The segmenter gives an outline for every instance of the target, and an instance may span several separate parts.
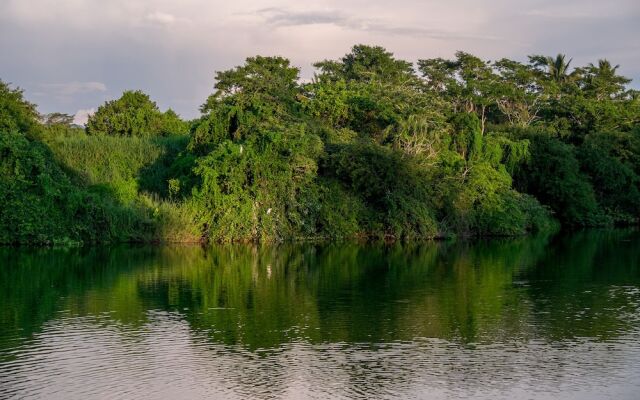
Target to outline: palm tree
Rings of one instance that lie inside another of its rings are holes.
[[[558,83],[563,83],[568,81],[575,76],[575,70],[573,73],[569,73],[569,67],[573,59],[566,60],[566,55],[562,54],[558,54],[555,58],[548,56],[535,55],[529,57],[531,64],[538,68],[542,68],[546,70],[546,72],[550,79]]]
[[[627,85],[631,80],[623,76],[617,75],[618,65],[613,66],[607,59],[600,59],[596,67],[592,62],[584,69],[585,79],[585,90],[589,91],[595,94],[596,98],[600,100],[604,98],[614,96],[624,92],[626,83]]]
[[[598,59],[598,67],[595,67],[593,63],[589,63],[589,67],[594,69],[598,71],[600,75],[605,76],[614,76],[616,72],[616,71],[619,67],[619,65],[613,66],[611,64],[608,60],[604,59],[600,59],[599,61]]]
[[[573,59],[569,59],[569,61],[565,61],[567,57],[563,54],[558,54],[554,60],[549,57],[549,73],[553,80],[557,82],[565,82],[571,78],[572,74],[569,74],[569,67]]]

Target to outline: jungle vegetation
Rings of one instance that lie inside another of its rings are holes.
[[[460,51],[451,59],[423,59],[414,64],[397,58],[381,47],[357,45],[342,59],[319,61],[312,81],[301,81],[298,69],[283,57],[249,57],[243,65],[216,74],[214,92],[202,103],[200,118],[184,122],[173,110],[161,111],[145,93],[131,90],[101,106],[84,127],[74,126],[70,116],[58,113],[39,116],[36,106],[24,99],[22,91],[0,82],[0,244],[67,244],[132,241],[274,241],[307,239],[378,238],[409,240],[457,236],[507,236],[563,228],[638,224],[640,216],[640,92],[628,88],[630,80],[618,74],[618,67],[605,60],[574,68],[567,56],[529,56],[527,63],[506,59],[487,61]]]

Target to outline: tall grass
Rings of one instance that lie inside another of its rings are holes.
[[[57,135],[45,139],[57,161],[71,177],[75,183],[104,199],[103,208],[111,230],[110,235],[116,241],[137,241],[190,242],[199,241],[201,236],[197,227],[188,201],[169,199],[169,180],[168,169],[174,159],[188,144],[188,136],[148,137],[130,137],[90,136],[82,132],[75,135]]]

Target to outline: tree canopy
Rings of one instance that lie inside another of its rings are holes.
[[[140,91],[125,91],[119,99],[110,101],[99,107],[95,114],[89,117],[86,128],[89,135],[134,136],[154,136],[185,133],[187,127],[171,109],[163,113],[159,110],[155,102],[151,101],[148,95]]]
[[[357,237],[399,239],[419,239],[457,236],[516,235],[557,228],[639,223],[640,217],[640,95],[627,87],[631,80],[618,74],[618,66],[605,59],[576,67],[570,57],[533,55],[523,62],[505,58],[489,61],[465,52],[457,52],[454,58],[420,59],[415,65],[378,46],[356,45],[341,59],[318,61],[313,79],[302,82],[299,69],[282,57],[251,56],[240,66],[216,73],[213,93],[202,104],[200,117],[187,123],[170,110],[162,113],[148,95],[138,91],[125,91],[120,99],[105,102],[89,120],[85,131],[72,126],[68,115],[56,113],[41,117],[19,90],[0,84],[0,118],[3,194],[8,199],[0,220],[0,241],[31,242],[59,238],[113,240],[123,231],[126,240],[168,240],[172,238],[219,241],[235,241]],[[53,214],[72,215],[77,224],[56,224],[61,230],[37,221]]]

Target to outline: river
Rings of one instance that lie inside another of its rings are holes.
[[[308,244],[265,246],[104,246],[73,249],[0,249],[0,399],[280,399],[384,398],[449,399],[637,399],[640,394],[640,233],[636,230],[595,230],[562,235],[464,242],[433,242],[418,244]]]

